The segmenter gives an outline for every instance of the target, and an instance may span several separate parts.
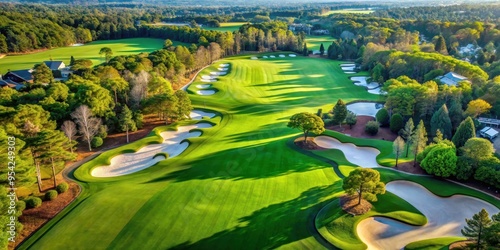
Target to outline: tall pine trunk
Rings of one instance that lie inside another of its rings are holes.
[[[129,132],[128,125],[126,125],[126,133],[127,143],[129,143]]]
[[[58,187],[57,186],[56,175],[54,163],[54,160],[52,156],[51,159],[52,167],[51,165],[52,170],[53,180],[54,188]]]
[[[42,186],[41,174],[39,162],[36,162],[35,166],[36,166],[37,182],[39,190],[39,192],[42,192],[42,188],[41,184]]]

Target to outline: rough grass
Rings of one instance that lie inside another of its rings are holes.
[[[238,30],[243,25],[247,23],[248,22],[229,22],[227,23],[220,23],[220,27],[202,27],[202,29],[208,30],[212,30],[224,32],[232,32]]]
[[[442,250],[448,249],[448,246],[455,242],[460,241],[466,239],[463,237],[444,237],[442,238],[438,238],[419,241],[408,244],[404,249],[407,250],[433,250],[437,249]]]
[[[84,45],[85,46],[65,47],[57,48],[29,54],[8,56],[0,59],[0,74],[5,73],[9,70],[28,69],[33,67],[34,65],[51,59],[56,60],[62,60],[67,65],[69,65],[71,55],[76,59],[90,59],[96,65],[104,62],[105,58],[98,53],[102,47],[108,47],[112,49],[114,56],[136,54],[143,52],[151,52],[159,49],[163,47],[164,39],[140,38],[132,38],[130,39],[126,39],[99,41],[92,42]],[[176,44],[183,44],[178,42]]]
[[[322,14],[322,16],[327,16],[333,14],[370,14],[374,12],[374,10],[358,9],[342,9],[338,10],[332,10]]]

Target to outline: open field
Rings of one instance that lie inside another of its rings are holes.
[[[340,68],[341,62],[304,57],[281,57],[251,60],[249,55],[226,58],[202,71],[193,84],[187,88],[195,108],[218,114],[201,122],[212,124],[212,128],[202,129],[200,137],[188,138],[189,147],[177,157],[165,160],[141,171],[120,177],[100,178],[91,176],[93,168],[107,164],[117,154],[135,152],[147,144],[158,143],[162,132],[198,122],[189,121],[158,127],[146,138],[106,152],[77,169],[74,174],[83,187],[82,196],[22,245],[19,249],[171,249],[189,248],[194,249],[268,249],[272,248],[317,249],[331,248],[330,244],[315,229],[315,218],[322,209],[321,227],[329,232],[335,225],[331,221],[341,218],[340,228],[347,238],[343,244],[360,246],[364,244],[356,237],[355,225],[361,220],[348,218],[329,204],[343,194],[341,175],[331,163],[338,158],[345,175],[354,168],[341,151],[332,149],[321,154],[302,152],[292,142],[301,132],[285,127],[291,115],[300,112],[315,112],[321,107],[325,113],[341,97],[346,103],[357,100],[380,101],[382,97],[368,93],[362,87],[356,86]],[[422,225],[427,220],[412,205],[388,193],[376,203],[372,215],[384,215],[416,225]],[[330,132],[325,135],[336,137],[339,141],[377,148],[382,154],[376,157],[378,164],[391,165],[391,142],[372,140],[355,140]],[[220,76],[207,87],[216,91],[211,95],[197,95],[205,77],[218,70],[222,63],[228,63],[228,75]],[[382,169],[384,181],[410,178],[404,174]],[[470,192],[467,188],[449,184],[448,192]],[[438,187],[442,182],[429,178],[424,186]],[[470,191],[473,195],[482,196],[477,192]]]
[[[306,37],[306,41],[308,49],[311,50],[315,51],[319,51],[321,43],[323,43],[325,50],[325,54],[328,48],[328,47],[335,39],[329,35],[325,35],[319,36],[310,35]]]
[[[248,22],[230,22],[228,23],[220,23],[220,27],[201,27],[204,29],[208,30],[212,30],[224,32],[232,32],[238,30],[243,25],[247,23]]]
[[[76,59],[91,59],[94,65],[96,65],[105,61],[104,56],[99,55],[99,52],[102,47],[108,47],[112,49],[114,56],[122,55],[137,54],[143,52],[150,52],[162,48],[164,40],[160,39],[146,38],[133,38],[129,39],[111,40],[101,41],[97,41],[86,44],[82,46],[74,46],[57,48],[30,54],[7,56],[0,59],[0,74],[6,73],[9,69],[11,70],[28,69],[41,62],[51,60],[61,60],[68,65],[72,55]],[[175,45],[182,44],[178,42],[174,42]]]
[[[333,14],[349,14],[347,13],[356,14],[370,14],[374,12],[374,10],[360,9],[342,9],[338,10],[332,10],[327,12],[321,15],[323,16],[327,16]]]

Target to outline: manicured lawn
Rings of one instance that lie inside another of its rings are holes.
[[[326,16],[333,14],[370,14],[374,12],[374,10],[360,9],[342,9],[338,10],[332,10],[321,15]]]
[[[232,32],[238,30],[243,25],[247,23],[248,22],[229,22],[227,23],[220,23],[220,27],[201,27],[204,29],[208,30],[212,30],[224,32]]]
[[[71,55],[76,59],[91,59],[95,66],[105,61],[105,58],[98,53],[102,47],[108,47],[112,49],[114,56],[121,55],[137,54],[143,52],[151,52],[162,48],[164,40],[160,39],[144,38],[132,38],[130,39],[111,40],[101,41],[97,41],[86,44],[84,46],[66,47],[57,48],[35,53],[22,55],[8,56],[0,59],[0,74],[6,73],[9,70],[28,69],[41,62],[51,60],[62,60],[67,65],[69,64]]]
[[[457,241],[465,240],[465,237],[445,237],[441,238],[431,239],[419,241],[408,244],[405,248],[405,250],[433,250],[437,249],[442,250],[449,250],[448,246]]]
[[[318,36],[310,35],[306,37],[306,41],[308,49],[314,51],[319,51],[321,43],[323,43],[323,45],[325,49],[325,55],[328,48],[328,46],[336,39],[328,35],[324,35]]]
[[[316,226],[324,232],[333,230],[344,236],[345,241],[336,241],[347,246],[364,246],[355,235],[355,225],[360,220],[346,217],[336,206],[325,207],[342,194],[342,180],[323,159],[337,160],[343,172],[349,172],[353,167],[338,150],[325,151],[324,155],[308,155],[298,152],[288,143],[302,132],[285,127],[290,116],[299,112],[316,112],[320,107],[327,111],[340,98],[347,102],[358,100],[380,101],[379,96],[370,94],[353,84],[338,66],[342,62],[304,57],[250,60],[250,54],[224,59],[201,72],[200,76],[215,71],[220,63],[230,63],[230,73],[211,84],[219,92],[209,96],[196,95],[198,80],[188,90],[195,107],[215,111],[219,115],[209,120],[215,126],[204,130],[200,137],[189,139],[190,145],[181,155],[161,162],[145,170],[127,176],[100,179],[90,176],[92,168],[105,164],[116,154],[135,151],[146,144],[158,142],[158,133],[189,122],[159,127],[144,139],[107,152],[80,167],[74,174],[83,187],[83,194],[65,210],[22,245],[19,249],[161,249],[180,248],[203,249],[268,249],[272,248],[313,249],[326,248],[318,240],[321,236],[314,232],[313,221],[317,214]],[[425,224],[425,218],[408,203],[389,193],[381,196],[369,215],[383,215],[417,225]],[[355,140],[354,142],[379,148],[384,154],[378,161],[390,161],[389,142],[373,140]],[[382,170],[384,181],[407,177],[392,174]],[[343,140],[350,140],[334,134],[328,134]],[[439,185],[429,180],[430,185]],[[317,215],[321,209],[325,213]]]

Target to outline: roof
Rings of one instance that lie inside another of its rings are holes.
[[[63,64],[63,62],[61,61],[44,61],[45,64],[52,70],[58,70]]]
[[[456,82],[467,80],[468,78],[464,76],[458,74],[454,72],[450,72],[444,75],[444,76],[453,80],[458,81]]]
[[[490,127],[486,127],[484,128],[479,132],[486,135],[491,138],[494,137],[500,133],[494,129]]]
[[[33,80],[32,71],[31,69],[27,70],[21,70],[9,71],[7,74],[11,73],[21,78],[26,81],[30,81]]]
[[[5,86],[12,88],[16,88],[14,89],[18,90],[23,87],[25,86],[22,84],[17,83],[12,81],[8,79],[2,80],[1,78],[0,80],[0,87],[7,87]]]

